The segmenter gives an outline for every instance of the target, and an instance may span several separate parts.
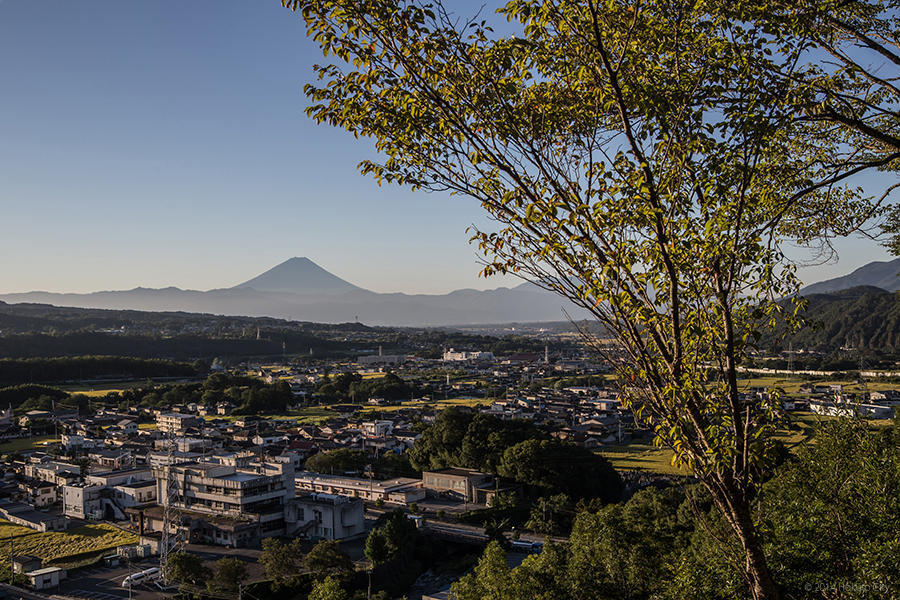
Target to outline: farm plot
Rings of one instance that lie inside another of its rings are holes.
[[[64,532],[36,532],[26,528],[21,528],[6,521],[0,521],[0,534],[9,535],[10,528],[23,529],[30,533],[12,539],[13,552],[17,555],[26,554],[57,562],[67,557],[74,557],[109,550],[121,545],[134,544],[137,540],[137,536],[104,523],[90,524],[68,530]],[[5,564],[9,562],[10,543],[0,543],[0,564]],[[0,542],[7,541],[0,537]]]

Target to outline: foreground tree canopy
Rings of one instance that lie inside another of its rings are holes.
[[[852,232],[886,213],[884,201],[842,184],[866,169],[894,167],[897,147],[889,144],[895,95],[890,78],[879,82],[880,92],[868,94],[863,71],[843,63],[824,70],[815,61],[828,41],[838,54],[849,33],[828,19],[838,15],[870,30],[883,20],[883,2],[818,5],[754,2],[512,0],[501,9],[502,36],[485,21],[465,19],[439,3],[387,0],[283,0],[302,15],[329,62],[318,67],[319,83],[306,86],[312,118],[375,140],[384,162],[363,161],[361,171],[379,180],[476,198],[499,224],[498,231],[473,231],[473,239],[487,258],[483,273],[516,273],[558,293],[595,315],[618,344],[597,349],[616,365],[625,398],[646,425],[701,480],[744,553],[743,574],[754,597],[778,597],[750,509],[780,404],[776,395],[750,396],[738,385],[738,367],[759,336],[786,309],[775,301],[797,290],[793,266],[783,253],[787,243],[817,245]],[[791,322],[796,303],[783,316]]]

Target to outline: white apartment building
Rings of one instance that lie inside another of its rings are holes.
[[[393,422],[389,420],[378,420],[374,421],[369,421],[360,423],[360,428],[362,432],[366,437],[375,438],[381,438],[391,435],[393,431]]]
[[[178,434],[184,433],[188,429],[200,425],[200,421],[195,415],[176,413],[159,413],[156,419],[158,430],[165,433]]]

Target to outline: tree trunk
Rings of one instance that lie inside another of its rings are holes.
[[[745,570],[751,594],[754,600],[780,600],[780,594],[771,574],[762,548],[762,544],[756,532],[746,500],[742,498],[737,502],[732,511],[733,515],[732,525],[745,553]]]

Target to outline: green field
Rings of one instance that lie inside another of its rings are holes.
[[[650,441],[642,440],[621,445],[605,446],[599,452],[608,459],[616,469],[646,471],[667,474],[689,475],[688,470],[675,467],[670,463],[674,452],[668,449],[656,448]],[[813,435],[817,424],[838,418],[818,415],[807,411],[798,411],[787,414],[785,425],[778,428],[773,437],[784,444],[790,451],[795,452],[805,444],[814,442]],[[891,420],[871,420],[867,422],[873,427],[884,427],[893,425]]]
[[[93,397],[104,396],[109,393],[114,392],[120,392],[126,389],[147,386],[147,380],[141,380],[137,381],[128,381],[120,382],[100,383],[89,385],[82,384],[62,385],[57,387],[72,394],[81,394]]]
[[[8,564],[10,557],[9,533],[13,533],[12,550],[15,555],[26,554],[44,559],[46,564],[51,562],[57,566],[71,566],[78,563],[79,558],[89,554],[106,552],[119,546],[137,543],[137,536],[105,523],[89,524],[62,532],[49,532],[43,533],[14,525],[8,521],[0,520],[0,549],[0,564]],[[66,562],[69,557],[72,561]]]
[[[739,383],[748,389],[752,387],[779,388],[789,394],[799,394],[800,386],[809,385],[825,386],[835,384],[841,384],[845,392],[857,393],[863,391],[863,387],[855,380],[827,379],[813,381],[808,378],[799,376],[795,377],[787,377],[779,375],[761,375],[755,377],[740,379]],[[878,391],[897,388],[897,384],[885,381],[868,381],[867,386],[870,391]]]
[[[672,450],[657,448],[648,441],[642,441],[616,446],[604,447],[600,453],[609,460],[613,467],[619,470],[634,470],[676,475],[689,475],[689,470],[673,466],[671,462],[673,454]]]
[[[0,454],[6,454],[42,448],[45,442],[55,443],[61,440],[53,436],[39,436],[37,437],[22,438],[13,440],[0,444]]]

